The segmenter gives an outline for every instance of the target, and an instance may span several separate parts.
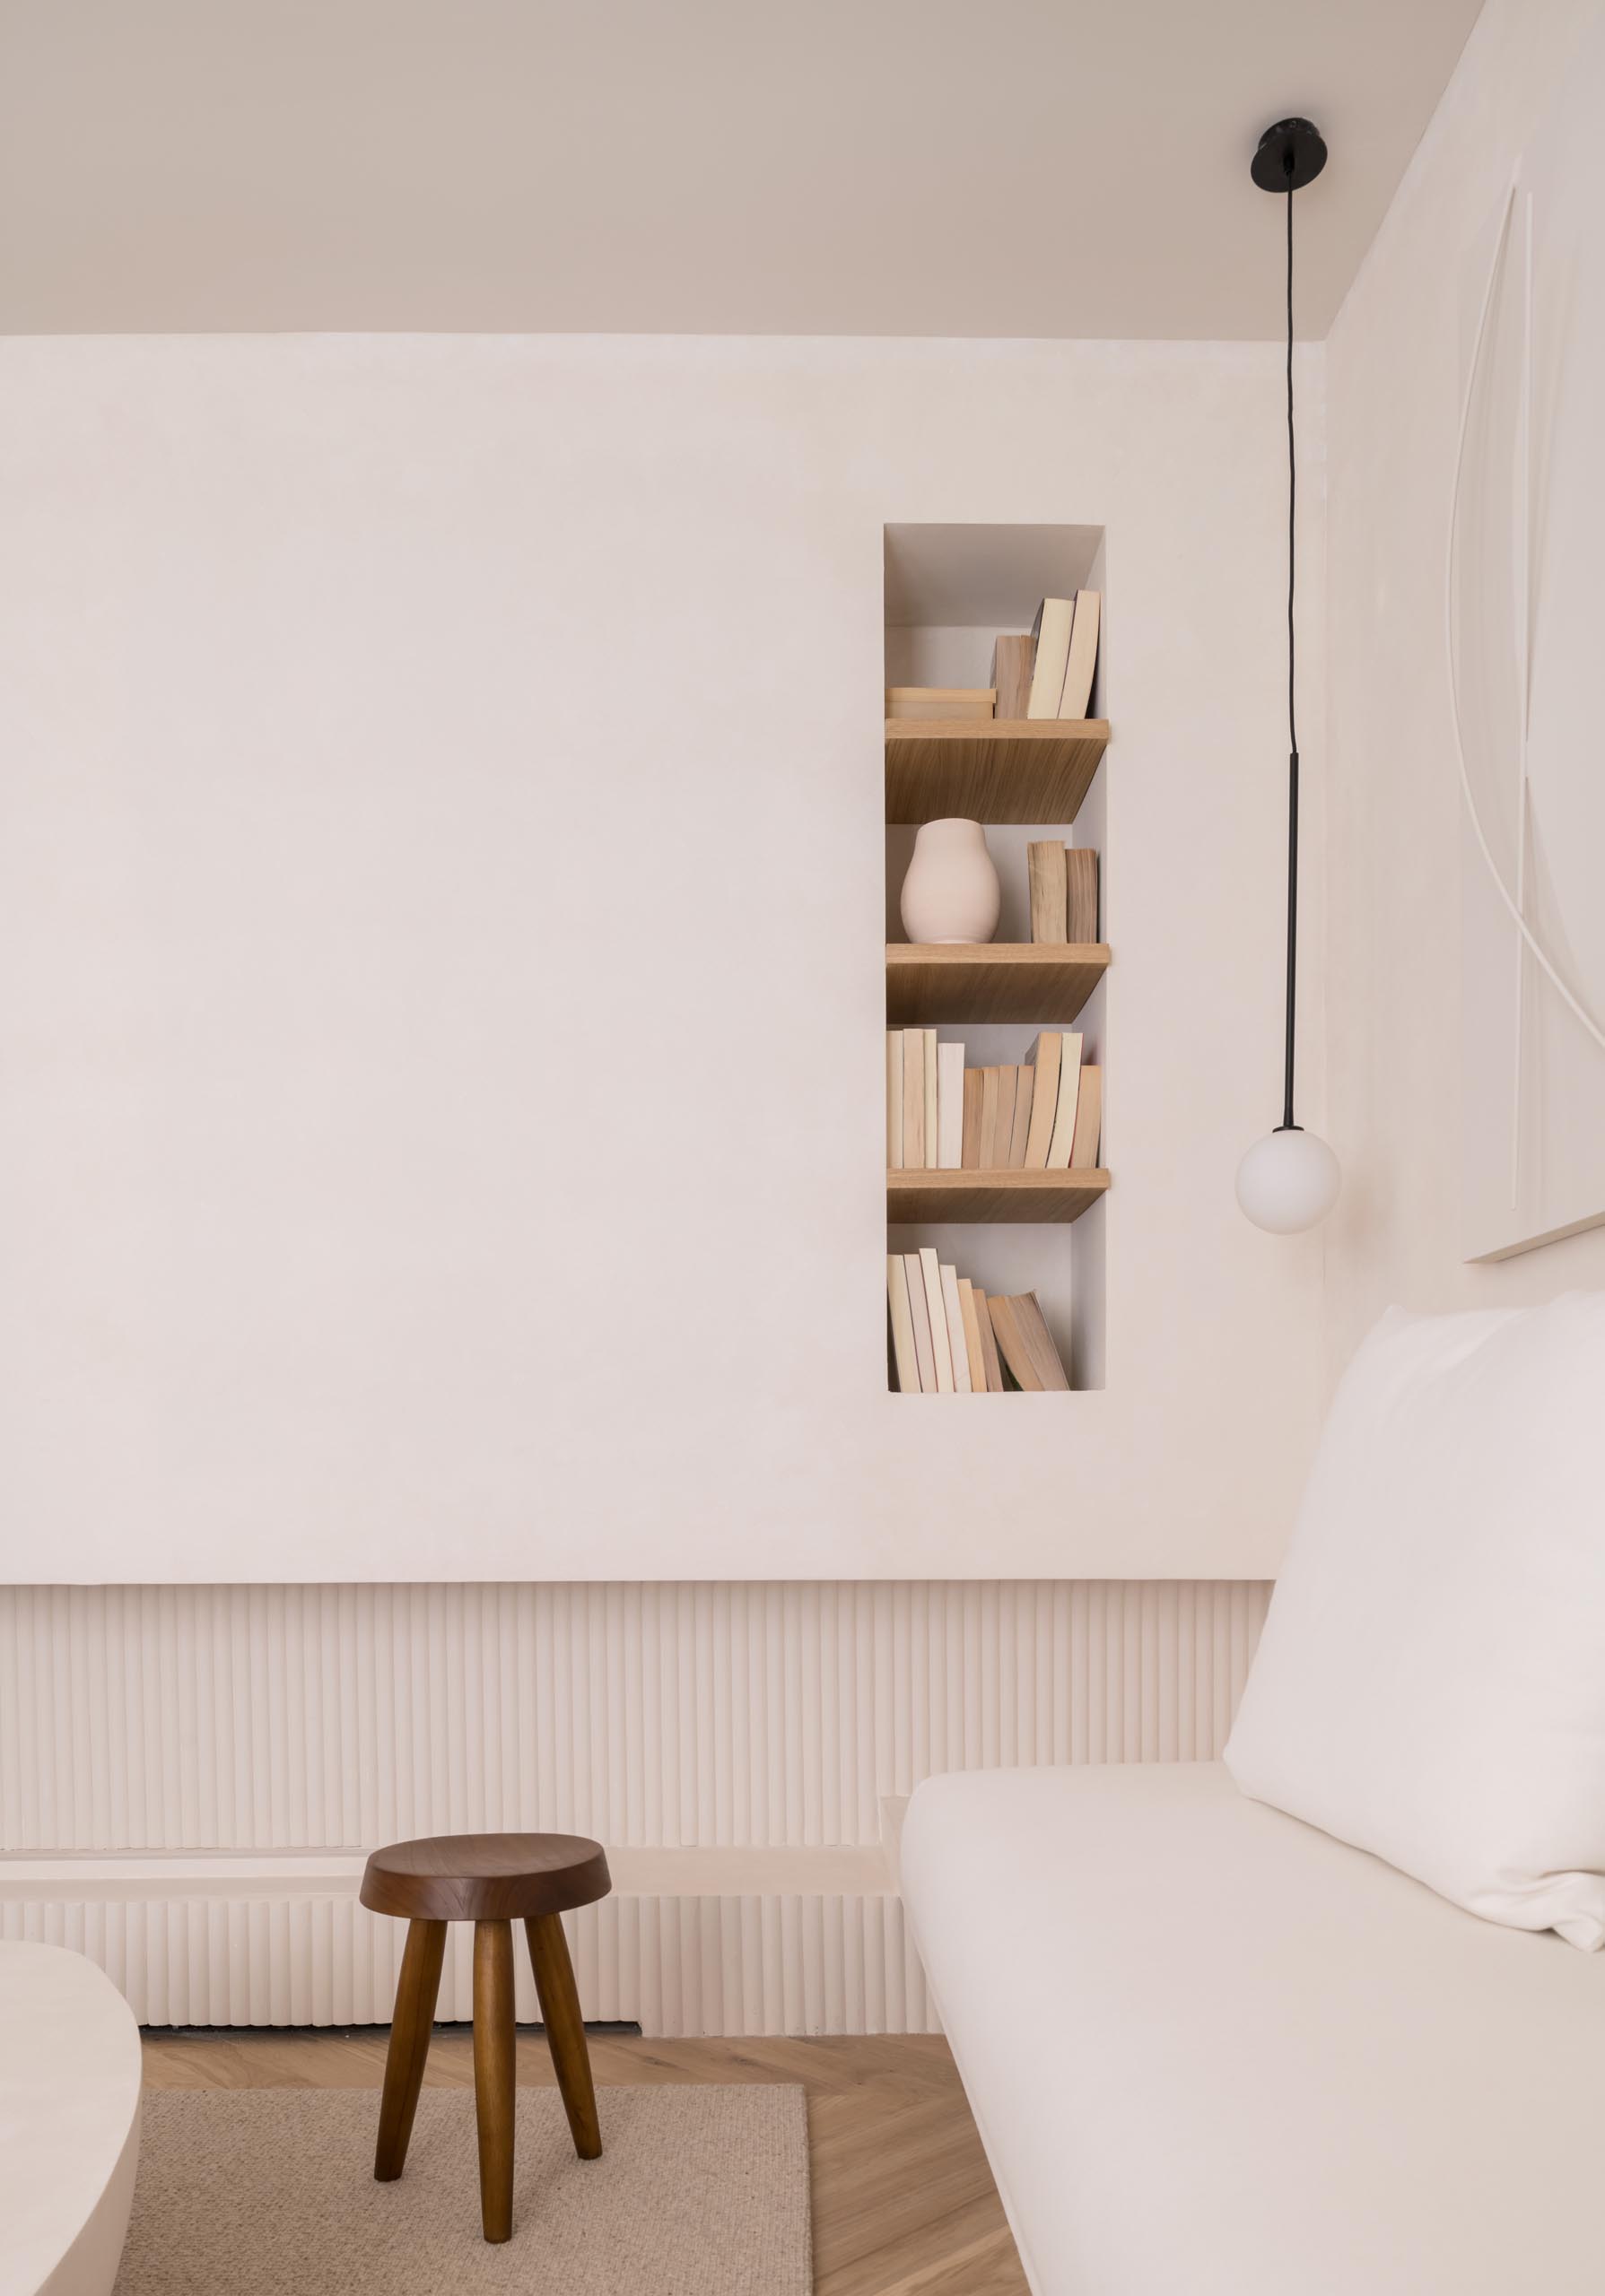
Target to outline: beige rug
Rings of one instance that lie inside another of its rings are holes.
[[[808,2296],[811,2276],[806,2098],[800,2087],[758,2085],[602,2088],[599,2096],[605,2154],[593,2163],[576,2160],[556,2090],[521,2086],[518,2092],[513,2239],[493,2248],[480,2238],[474,2105],[470,2090],[424,2089],[402,2179],[380,2186],[371,2177],[378,2092],[284,2090],[146,2092],[132,2223],[114,2296],[454,2296],[460,2290],[538,2292],[538,2296]]]

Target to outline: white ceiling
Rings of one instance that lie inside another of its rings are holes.
[[[1302,197],[1301,334],[1324,334],[1454,64],[1479,0],[0,0],[0,331],[337,329],[755,332],[1059,336],[1270,337],[1280,330],[1280,215],[1246,175],[1259,128],[1291,110],[1315,117],[1333,149],[1326,176]]]

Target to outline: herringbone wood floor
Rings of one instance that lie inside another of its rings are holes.
[[[652,2040],[594,2035],[590,2048],[597,2083],[790,2082],[803,2084],[808,2094],[817,2296],[1025,2296],[1025,2283],[946,2043],[930,2037]],[[388,2036],[277,2032],[200,2039],[146,2037],[145,2079],[151,2088],[290,2086],[379,2087]],[[473,2078],[469,2039],[456,2032],[436,2035],[425,2079],[439,2085],[470,2085]],[[550,2083],[550,2062],[542,2039],[520,2034],[517,2049],[519,2082]]]

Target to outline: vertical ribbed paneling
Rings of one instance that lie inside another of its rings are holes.
[[[678,2035],[915,2031],[935,2030],[922,1977],[894,1896],[619,1897],[566,1918],[585,2014],[598,2020],[639,2022],[647,2033]],[[389,2022],[404,1926],[369,1915],[350,1898],[219,1901],[177,1898],[157,1901],[0,1902],[0,1940],[39,1940],[83,1952],[109,1972],[144,2025],[323,2025]],[[451,1929],[436,2014],[465,2022],[471,2014],[471,1930],[464,1924]],[[519,2017],[532,2021],[539,2014],[523,1953],[515,1956]]]
[[[905,1795],[929,1771],[999,1764],[1209,1758],[1220,1749],[1263,1615],[1268,1588],[1245,1583],[968,1582],[757,1585],[16,1588],[0,1590],[0,1848],[37,1851],[354,1847],[414,1834],[502,1827],[574,1829],[632,1846],[820,1845],[874,1842],[882,1796]]]
[[[1258,1583],[918,1583],[0,1589],[0,1849],[33,1853],[353,1848],[433,1831],[549,1828],[593,1833],[619,1847],[805,1848],[877,1842],[883,1797],[905,1796],[929,1772],[984,1765],[1210,1758],[1224,1742],[1269,1597]],[[587,2013],[666,2033],[927,2030],[931,2014],[894,1895],[619,1896],[575,1918],[576,1962]],[[7,1902],[0,1868],[0,1935],[48,1937],[92,1953],[150,2023],[323,2023],[388,2020],[400,1927],[372,1919],[345,1896],[75,1900]],[[468,2014],[468,1933],[454,1929],[440,2013]],[[519,2011],[534,2013],[525,1972]]]

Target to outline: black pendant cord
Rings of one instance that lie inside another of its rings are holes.
[[[1287,605],[1289,766],[1284,1110],[1280,1130],[1299,1129],[1295,1118],[1295,1086],[1298,864],[1299,762],[1295,715],[1295,618],[1296,469],[1294,387],[1293,205],[1292,161],[1289,155],[1287,196],[1287,413],[1288,463],[1288,563]]]
[[[1311,121],[1296,117],[1280,120],[1264,131],[1250,165],[1251,178],[1260,189],[1285,198],[1287,264],[1286,300],[1287,333],[1286,380],[1288,474],[1287,506],[1287,696],[1289,749],[1285,1059],[1283,1120],[1278,1130],[1298,1130],[1295,1112],[1299,783],[1300,769],[1295,712],[1295,570],[1296,450],[1294,370],[1294,242],[1293,195],[1321,175],[1328,157],[1325,142]]]

